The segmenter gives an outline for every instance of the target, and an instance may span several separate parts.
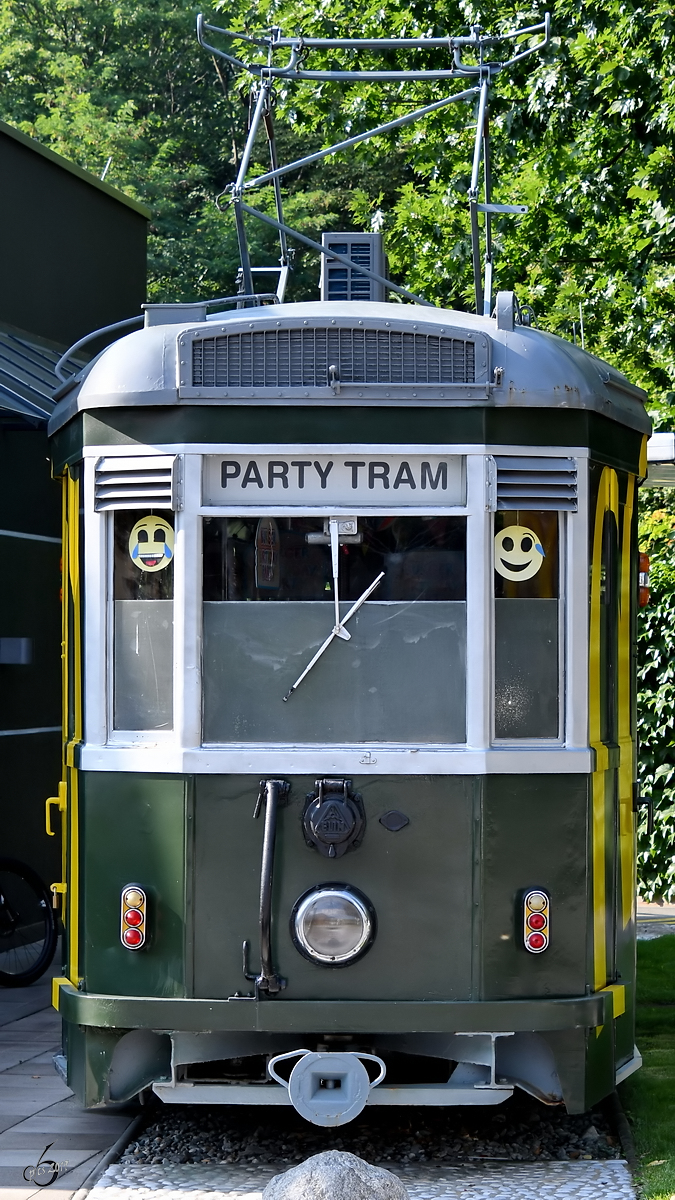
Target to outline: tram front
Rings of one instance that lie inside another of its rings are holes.
[[[68,1082],[86,1105],[125,1101],[149,1087],[167,1103],[291,1104],[316,1124],[344,1124],[368,1104],[497,1104],[518,1088],[581,1112],[640,1064],[633,1045],[634,944],[633,669],[635,490],[649,424],[640,391],[614,370],[557,337],[518,324],[514,298],[502,293],[495,319],[414,306],[338,302],[235,309],[207,316],[206,306],[147,306],[146,328],[117,341],[63,391],[51,428],[54,463],[65,479],[66,794],[68,968],[54,992],[65,1021]]]

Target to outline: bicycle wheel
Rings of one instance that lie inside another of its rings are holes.
[[[0,858],[0,986],[26,986],[38,979],[48,968],[54,956],[57,942],[56,922],[49,891],[36,872],[20,861],[8,858]]]

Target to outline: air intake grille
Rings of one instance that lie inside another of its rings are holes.
[[[577,477],[576,460],[569,458],[546,458],[503,456],[495,456],[497,471],[497,510],[528,509],[577,511]]]
[[[159,508],[179,510],[180,474],[180,456],[153,456],[151,457],[103,458],[98,461],[95,472],[95,501],[94,506],[96,511]]]
[[[192,386],[198,388],[259,387],[328,387],[330,367],[337,366],[339,382],[347,384],[421,384],[425,383],[468,384],[475,382],[475,343],[471,340],[434,335],[356,328],[301,328],[227,334],[194,340],[192,346]]]

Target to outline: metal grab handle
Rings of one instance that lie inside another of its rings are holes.
[[[254,819],[258,817],[264,801],[265,813],[260,882],[259,914],[260,972],[255,978],[256,989],[265,992],[269,995],[275,995],[286,986],[286,981],[274,971],[272,960],[271,935],[272,889],[278,806],[281,799],[286,797],[290,789],[290,782],[280,779],[269,779],[260,781],[260,789],[254,812]]]
[[[269,1062],[267,1066],[268,1073],[273,1079],[287,1089],[290,1083],[278,1075],[274,1068],[277,1063],[308,1054],[310,1051],[306,1049],[300,1049],[295,1051],[274,1056]]]
[[[51,827],[51,806],[56,805],[60,812],[65,812],[67,804],[66,787],[66,782],[61,782],[58,786],[58,796],[48,798],[45,802],[45,825],[47,836],[55,836],[55,832]]]
[[[363,1052],[348,1052],[346,1053],[353,1053],[356,1058],[372,1061],[378,1064],[380,1069],[380,1072],[376,1079],[370,1082],[370,1088],[371,1090],[385,1079],[386,1072],[386,1067],[382,1059],[375,1055]]]

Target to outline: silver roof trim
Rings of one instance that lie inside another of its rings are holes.
[[[478,404],[496,407],[577,409],[594,411],[639,432],[649,433],[652,425],[644,406],[647,394],[608,364],[563,339],[541,330],[518,326],[512,331],[498,330],[495,320],[462,312],[393,303],[339,302],[278,305],[228,311],[206,322],[165,325],[135,331],[112,344],[85,371],[81,380],[57,405],[48,430],[54,433],[79,412],[115,407],[265,404],[298,405],[347,405],[472,406]],[[366,326],[467,337],[474,333],[478,341],[487,340],[490,356],[490,380],[478,389],[473,385],[343,385],[338,396],[329,388],[292,387],[236,389],[236,395],[210,388],[208,396],[179,397],[180,339],[185,347],[196,333],[212,338],[215,333],[293,326],[354,326],[361,322]]]

